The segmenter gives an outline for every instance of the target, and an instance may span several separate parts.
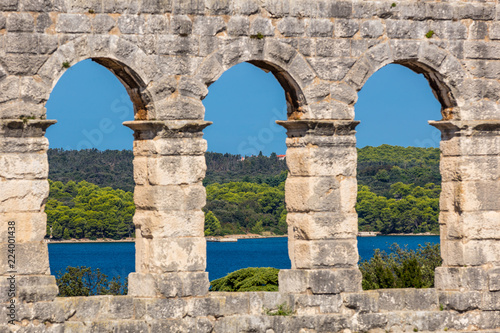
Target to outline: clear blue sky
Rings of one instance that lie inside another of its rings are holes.
[[[247,155],[258,154],[260,150],[266,155],[275,152],[279,154],[285,154],[285,130],[273,122],[278,119],[286,120],[286,109],[283,89],[271,73],[267,73],[247,63],[243,63],[228,70],[209,89],[209,95],[203,100],[206,110],[206,119],[215,123],[204,131],[209,151]],[[47,130],[51,148],[78,149],[96,148],[100,150],[111,149],[131,149],[133,139],[131,130],[120,124],[124,121],[133,119],[133,107],[123,86],[110,71],[87,59],[68,69],[58,82],[47,103],[47,119],[58,119],[58,123]],[[439,132],[427,124],[427,120],[440,120],[440,107],[425,78],[402,66],[390,65],[381,69],[370,78],[360,92],[358,101],[355,107],[356,118],[362,122],[357,128],[358,147],[386,144],[405,146],[439,147]]]

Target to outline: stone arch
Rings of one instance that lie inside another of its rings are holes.
[[[242,62],[248,62],[258,67],[267,72],[272,72],[284,90],[287,104],[287,113],[289,119],[299,119],[307,115],[309,111],[307,99],[304,91],[313,81],[317,76],[305,58],[291,46],[273,39],[242,38],[226,45],[213,53],[203,61],[196,71],[196,75],[207,87],[214,82],[228,69]]]
[[[402,65],[416,72],[425,76],[436,98],[440,103],[442,107],[441,112],[443,120],[461,119],[460,108],[463,104],[462,99],[461,84],[468,75],[466,71],[452,53],[433,44],[427,41],[411,41],[389,40],[371,48],[362,56],[356,61],[344,79],[345,82],[357,91],[361,89],[371,75],[386,65],[393,63]],[[352,102],[354,104],[356,100]]]
[[[116,36],[82,36],[63,45],[56,50],[38,71],[37,75],[43,80],[48,88],[46,99],[47,100],[52,90],[64,73],[66,69],[83,60],[90,59],[110,70],[120,81],[126,89],[133,104],[135,118],[139,120],[155,119],[155,109],[152,95],[148,89],[157,70],[155,61],[148,60],[148,56],[136,45]]]

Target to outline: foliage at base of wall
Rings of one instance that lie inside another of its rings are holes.
[[[410,250],[399,247],[396,243],[391,246],[389,254],[376,248],[374,255],[370,260],[361,262],[359,266],[363,276],[362,284],[363,290],[393,288],[430,288],[434,287],[434,280],[435,268],[441,266],[442,262],[439,243],[432,245],[428,243],[424,246],[419,245],[418,250]]]
[[[257,291],[278,291],[278,277],[279,269],[268,267],[261,268],[251,267],[247,268],[241,269],[231,273],[224,277],[211,281],[210,288],[211,291],[225,291],[234,292]]]
[[[99,269],[93,269],[89,267],[82,266],[74,267],[68,266],[64,273],[59,271],[56,275],[56,280],[59,291],[58,297],[88,296],[99,295],[126,295],[128,291],[128,282],[126,278],[123,284],[118,276],[109,280],[107,275],[101,273]]]
[[[434,287],[435,268],[441,266],[442,262],[439,244],[427,244],[423,246],[419,245],[417,251],[399,247],[395,242],[391,247],[389,253],[376,249],[373,257],[360,263],[359,267],[363,277],[362,286],[364,290],[392,288],[430,288]],[[274,268],[256,268],[252,267],[238,270],[211,282],[211,291],[227,291],[231,292],[246,291],[278,291],[278,278],[279,270]]]

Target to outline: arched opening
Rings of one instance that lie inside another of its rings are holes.
[[[426,267],[421,269],[418,284],[412,287],[430,287],[434,281],[434,267],[440,265],[439,251],[435,248],[420,251],[417,244],[439,244],[439,199],[441,188],[441,176],[439,168],[440,157],[439,144],[441,139],[439,131],[428,124],[428,120],[438,118],[441,112],[445,120],[451,113],[453,101],[449,92],[439,81],[436,74],[419,65],[401,63],[407,67],[395,64],[387,65],[370,77],[360,92],[356,108],[356,119],[361,121],[357,129],[358,165],[358,194],[356,208],[358,215],[359,236],[372,236],[379,233],[378,237],[358,237],[358,249],[362,260],[370,259],[377,248],[389,252],[394,251],[396,261],[407,255],[390,246],[395,242],[402,249],[416,250],[410,257]],[[364,276],[363,285],[365,289],[400,287],[410,287],[398,274],[389,262],[391,258],[382,256],[386,271],[395,278],[385,282],[375,272],[375,260],[370,264],[363,262],[360,267]],[[409,264],[405,260],[400,260],[400,265]]]
[[[132,219],[135,209],[133,198],[134,184],[132,163],[133,155],[131,150],[133,140],[132,131],[121,124],[125,121],[134,119],[134,115],[145,114],[145,106],[138,87],[139,78],[123,65],[110,59],[88,59],[67,68],[55,86],[46,105],[48,118],[57,120],[58,124],[49,129],[46,135],[49,140],[49,174],[50,192],[45,209],[47,216],[47,234],[51,271],[58,278],[65,274],[68,266],[75,267],[85,266],[92,269],[93,278],[98,278],[97,269],[108,277],[108,283],[115,279],[123,286],[128,274],[135,270],[134,253],[134,235],[135,229]],[[104,287],[116,293],[124,293],[126,290],[110,283]],[[65,278],[76,278],[83,270],[73,271]],[[72,295],[60,284],[60,295]],[[107,292],[96,287],[89,291],[90,294]]]
[[[285,73],[276,75],[276,69],[260,62],[237,64],[225,72],[209,89],[209,93],[203,102],[206,110],[204,118],[214,123],[204,131],[208,146],[206,155],[207,170],[204,182],[207,193],[207,203],[204,208],[205,216],[205,234],[207,238],[207,270],[211,281],[223,277],[236,270],[248,267],[263,267],[290,268],[287,246],[287,238],[286,209],[284,205],[284,183],[287,172],[285,156],[286,148],[285,142],[286,136],[285,130],[276,124],[275,120],[282,120],[299,109],[297,96],[285,92],[295,90],[283,85]]]

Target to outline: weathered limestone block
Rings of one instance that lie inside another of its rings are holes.
[[[41,275],[50,273],[49,265],[47,244],[42,241],[36,242],[15,242],[15,268],[16,274],[23,275]],[[8,260],[13,258],[7,257],[9,246],[9,242],[0,243],[0,250],[4,255],[0,256],[0,274],[7,275],[13,270]]]
[[[16,275],[15,283],[16,285],[17,300],[20,302],[36,302],[51,301],[55,299],[59,291],[56,282],[55,277],[51,275],[40,275],[36,274],[24,275]],[[10,282],[8,279],[11,275],[0,275],[0,302],[4,303],[8,301],[8,290],[10,287]]]
[[[408,310],[412,311],[433,310],[438,310],[438,296],[435,289],[426,289],[384,289],[378,290],[379,296],[379,310],[394,311]]]
[[[461,292],[451,291],[445,292],[439,292],[439,304],[443,305],[447,309],[459,311],[469,311],[474,310],[480,308],[482,296],[480,292],[476,291]]]
[[[158,237],[152,238],[148,238],[140,237],[135,242],[140,242],[137,246],[138,251],[142,257],[141,268],[138,272],[146,272],[160,274],[166,272],[193,271],[204,271],[206,267],[206,242],[204,237],[180,237],[162,238]]]
[[[33,32],[34,28],[34,20],[33,16],[28,13],[12,13],[7,16],[6,27],[8,32]]]
[[[136,157],[134,160],[134,179],[137,185],[145,184],[154,185],[195,184],[201,182],[205,175],[206,165],[204,156],[157,156],[153,157]]]
[[[435,286],[437,290],[475,290],[479,291],[484,290],[488,290],[488,277],[486,271],[481,267],[437,267],[435,273]]]
[[[484,292],[482,296],[481,308],[482,310],[491,311],[499,311],[500,309],[500,292]]]
[[[181,96],[177,98],[171,98],[157,103],[156,108],[157,106],[156,113],[157,119],[188,119],[199,120],[203,119],[204,109],[202,102],[198,99]]]
[[[7,154],[9,153],[0,155],[0,179],[46,179],[48,175],[48,163],[46,155],[41,153]]]
[[[139,185],[135,187],[134,196],[134,201],[138,209],[168,211],[184,211],[200,209],[206,204],[206,195],[205,188],[200,184],[182,185],[167,185],[145,186]]]
[[[500,291],[500,268],[498,267],[491,269],[488,272],[488,279],[489,291]]]
[[[366,292],[354,293],[342,293],[341,296],[343,303],[346,308],[355,310],[357,312],[362,313],[379,312],[379,295],[378,291],[364,291]]]
[[[288,233],[293,239],[300,240],[344,239],[356,238],[357,233],[357,228],[358,218],[356,213],[341,213],[321,212],[299,213],[293,213],[291,212],[287,214]]]
[[[22,138],[10,137],[0,137],[0,151],[2,154],[13,153],[21,153],[25,154],[32,153],[42,153],[46,152],[49,146],[48,143],[48,139],[44,137],[35,138],[31,137]]]
[[[334,29],[334,25],[330,20],[326,19],[309,19],[308,22],[306,29],[306,33],[308,36],[315,37],[332,37]]]
[[[122,15],[118,18],[117,23],[118,27],[123,34],[142,34],[143,32],[143,28],[145,24],[145,20],[142,16],[132,15]]]
[[[270,309],[276,309],[279,305],[284,303],[288,304],[292,304],[293,296],[285,295],[281,293],[277,292],[248,292],[247,294],[249,298],[249,314],[256,315],[260,315],[263,308]],[[212,295],[216,294],[215,292],[210,294],[212,299]]]
[[[308,212],[312,211],[319,212],[333,211],[346,213],[353,212],[356,199],[357,187],[356,177],[345,177],[341,176],[335,177],[291,177],[287,178],[285,186],[285,200],[287,205],[287,209],[291,212]]]
[[[6,49],[7,53],[32,54],[38,54],[38,46],[39,42],[37,36],[30,33],[8,33],[6,36],[6,42],[7,46]]]
[[[280,293],[305,293],[309,290],[314,294],[338,294],[342,292],[357,292],[361,291],[361,283],[362,275],[358,268],[339,268],[337,269],[325,269],[303,270],[296,269],[286,270],[280,270],[279,277],[279,283]]]
[[[7,243],[9,235],[8,222],[12,221],[15,222],[15,237],[16,243],[35,242],[39,242],[44,239],[46,231],[46,214],[43,212],[7,212],[5,213],[0,213],[0,225],[3,227],[0,231],[0,243]]]
[[[40,211],[44,205],[49,192],[49,183],[45,180],[20,180],[1,180],[0,185],[1,189],[0,194],[0,213],[27,211]]]
[[[289,243],[289,254],[292,264],[292,269],[306,269],[343,268],[357,267],[357,263],[359,259],[357,248],[357,242],[355,238],[353,239],[340,239],[318,240],[294,240]]]
[[[297,148],[291,147],[287,149],[287,156],[286,160],[291,176],[322,176],[341,175],[347,177],[356,176],[356,163],[357,155],[355,147],[341,147],[334,149],[327,147],[315,147],[305,148],[307,147]]]
[[[108,32],[116,26],[116,21],[112,16],[105,14],[98,14],[93,18],[92,23],[92,29],[94,33],[106,33]]]
[[[493,155],[491,156],[452,156],[442,157],[440,161],[440,169],[443,181],[485,181],[483,180],[492,181],[497,180],[500,176],[500,157]]]
[[[496,239],[500,239],[500,212],[496,211],[467,211],[460,214],[453,212],[441,212],[440,217],[440,222],[446,226],[444,230],[448,240],[449,239],[460,239],[464,238],[468,240]]]
[[[172,156],[182,156],[203,155],[207,148],[207,141],[201,138],[159,138],[152,140],[134,140],[134,154],[137,156],[149,156],[153,155]]]
[[[444,156],[476,156],[487,155],[498,156],[500,153],[500,136],[490,135],[492,136],[476,137],[467,137],[463,136],[455,137],[444,140],[442,140],[440,145],[442,154]]]
[[[178,88],[180,93],[185,96],[190,97],[204,99],[208,93],[208,88],[200,81],[194,78],[190,77],[184,77],[180,79]]]
[[[153,274],[145,273],[131,273],[129,276],[129,290],[128,294],[132,296],[147,297],[176,297],[199,296],[207,295],[209,287],[208,273],[204,272],[176,272],[174,273]]]
[[[56,32],[69,33],[87,33],[91,32],[91,24],[89,16],[80,14],[60,14],[57,21],[56,28]]]
[[[200,237],[204,235],[204,214],[202,210],[186,211],[151,211],[137,210],[133,218],[136,228],[138,228],[136,232],[141,234],[144,238],[153,237],[158,237],[162,238],[173,237]]]
[[[443,182],[441,186],[442,190],[440,199],[440,207],[442,211],[454,211],[458,208],[461,211],[496,211],[500,210],[500,201],[496,199],[500,196],[500,182],[496,181],[462,181],[460,182]]]

